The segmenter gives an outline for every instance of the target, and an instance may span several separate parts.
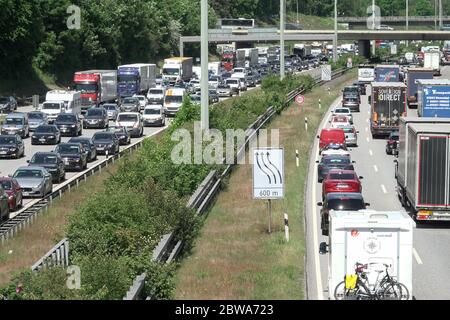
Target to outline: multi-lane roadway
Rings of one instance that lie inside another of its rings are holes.
[[[355,127],[359,131],[358,140],[358,147],[351,148],[351,156],[354,161],[357,174],[363,176],[362,185],[365,202],[370,203],[370,209],[374,210],[395,211],[405,211],[398,200],[396,190],[396,181],[394,175],[394,157],[385,153],[386,139],[373,139],[369,127],[369,111],[368,96],[362,96],[361,112],[353,114]],[[450,236],[450,223],[438,222],[439,223],[417,225],[413,235],[413,294],[416,299],[450,299],[450,281],[446,278],[450,270],[450,256],[449,252]],[[322,236],[320,225],[320,208],[316,203],[321,200],[322,185],[317,182],[317,167],[315,160],[319,160],[318,149],[318,141],[315,141],[309,168],[308,179],[306,220],[307,226],[307,267],[308,299],[329,299],[328,276],[328,255],[319,255],[319,242],[329,242],[328,237]],[[340,105],[342,97],[339,97],[331,106],[320,126],[319,130],[327,126],[331,116],[331,110]],[[450,67],[444,67],[441,71],[444,78],[450,79]],[[417,110],[408,110],[408,115],[415,116]],[[331,288],[331,294],[335,288]],[[371,90],[367,90],[368,95]]]

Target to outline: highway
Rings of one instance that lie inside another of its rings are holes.
[[[399,210],[405,211],[399,201],[395,190],[396,182],[394,175],[394,157],[385,153],[386,139],[372,139],[369,127],[369,106],[367,96],[362,96],[361,112],[354,114],[354,125],[359,132],[358,139],[358,147],[351,148],[351,155],[357,174],[364,177],[362,181],[364,200],[370,204],[369,209],[394,211]],[[437,223],[417,225],[414,231],[413,238],[413,295],[417,300],[438,299],[450,299],[450,282],[446,277],[450,268],[450,258],[448,246],[450,242],[450,223],[438,222]],[[318,149],[318,140],[316,139],[310,161],[308,174],[306,218],[307,228],[307,272],[308,298],[314,300],[328,299],[328,254],[319,255],[319,242],[329,242],[328,237],[322,236],[320,225],[320,207],[316,205],[321,199],[321,184],[317,183],[317,165],[314,160],[319,160]],[[327,125],[332,112],[328,112],[319,127],[319,131]],[[442,67],[442,77],[450,79],[450,67]],[[342,98],[341,96],[330,106],[330,110],[339,105]],[[408,110],[408,115],[415,116],[417,110]],[[334,288],[329,291],[333,294]]]

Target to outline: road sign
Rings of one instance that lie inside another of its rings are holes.
[[[396,55],[397,53],[397,46],[396,44],[392,44],[390,45],[391,53],[392,55]]]
[[[253,150],[253,198],[258,199],[279,199],[284,197],[284,154],[282,148],[260,148]]]
[[[297,97],[296,95],[295,102],[300,105],[304,103],[305,99],[306,98],[302,95],[298,95]]]
[[[324,81],[330,81],[331,79],[331,65],[325,64],[323,65],[321,65],[321,80]]]
[[[347,68],[352,68],[353,64],[352,63],[352,58],[350,57],[348,57],[347,64]]]

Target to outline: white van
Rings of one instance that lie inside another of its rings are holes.
[[[179,110],[181,106],[184,101],[186,94],[186,89],[182,88],[171,88],[166,91],[166,94],[164,98],[164,103],[163,105],[164,109],[164,113],[167,115],[175,115]]]
[[[81,93],[77,91],[71,91],[53,90],[46,93],[46,99],[41,108],[42,112],[47,114],[48,119],[51,124],[60,113],[70,113],[80,115],[81,113]]]

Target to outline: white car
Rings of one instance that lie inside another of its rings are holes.
[[[143,125],[146,126],[151,126],[155,125],[164,126],[165,124],[165,117],[164,110],[162,105],[149,105],[144,108],[143,115],[142,114],[143,120]]]
[[[333,110],[332,115],[334,116],[343,115],[348,117],[351,124],[353,124],[353,117],[350,109],[345,107],[337,107]]]
[[[147,96],[141,95],[133,95],[133,97],[137,98],[139,101],[141,111],[142,110],[144,109],[148,102],[147,98],[145,97]]]
[[[127,131],[129,131],[132,137],[141,137],[143,134],[143,118],[141,114],[137,112],[120,112],[116,120],[116,126],[122,126],[126,127]]]
[[[330,128],[334,129],[336,128],[340,128],[349,126],[353,125],[350,122],[349,117],[345,115],[339,115],[337,116],[333,116],[331,121],[330,122]]]
[[[165,88],[163,87],[157,87],[153,88],[150,88],[148,91],[147,96],[148,104],[161,104],[164,102],[165,92]]]
[[[195,89],[196,88],[200,88],[201,84],[200,86],[200,80],[198,79],[191,79],[189,83],[190,83],[191,87]]]
[[[341,149],[329,149],[321,152],[321,156],[336,155],[342,155],[351,157],[349,151]]]

